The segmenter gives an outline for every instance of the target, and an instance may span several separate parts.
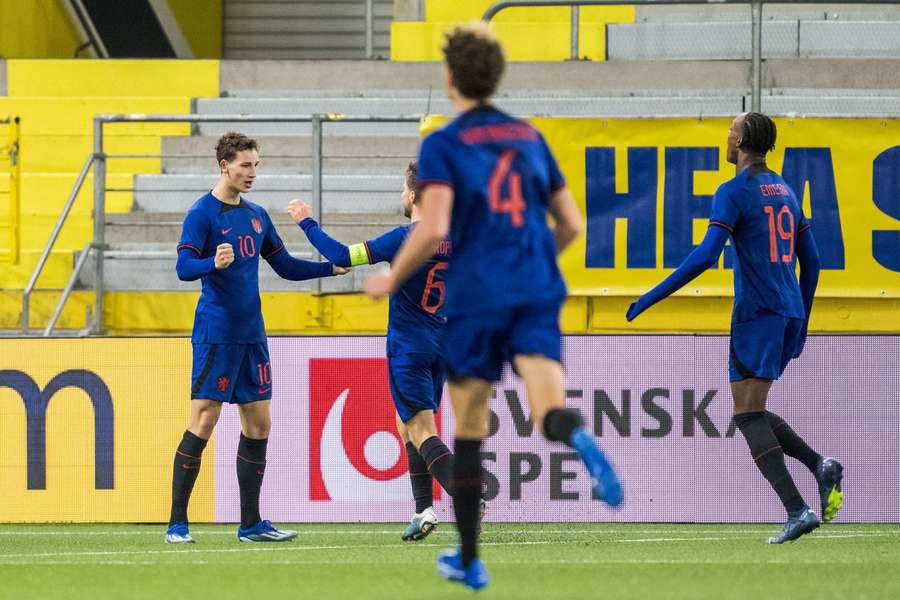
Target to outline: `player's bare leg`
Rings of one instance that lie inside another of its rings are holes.
[[[737,382],[732,382],[731,387],[734,404],[734,422],[746,439],[754,461],[782,502],[788,514],[788,519],[782,531],[777,535],[768,539],[769,543],[778,544],[793,540],[819,527],[819,518],[808,508],[785,465],[783,450],[774,433],[765,412],[767,396],[773,381],[756,378],[748,378]]]
[[[456,421],[454,447],[453,501],[460,541],[460,548],[446,551],[438,557],[438,572],[450,580],[463,582],[474,590],[488,585],[489,577],[478,557],[478,533],[482,483],[481,462],[481,445],[489,430],[489,413],[488,406],[491,390],[490,382],[476,378],[452,379],[449,384],[450,395]]]
[[[242,430],[238,447],[236,465],[240,491],[241,523],[238,532],[238,540],[246,542],[277,542],[290,540],[297,536],[297,531],[278,530],[267,520],[262,520],[259,511],[259,500],[266,464],[266,454],[268,438],[271,428],[270,400],[263,400],[238,405],[240,415]]]
[[[196,399],[191,401],[187,427],[175,454],[173,469],[172,500],[169,524],[165,539],[166,543],[193,543],[188,527],[187,509],[192,491],[199,473],[202,454],[221,414],[222,403],[212,400]]]

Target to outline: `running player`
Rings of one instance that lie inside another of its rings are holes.
[[[734,276],[735,298],[732,317],[729,370],[734,406],[734,422],[745,436],[755,463],[783,503],[789,517],[781,532],[767,540],[774,545],[793,540],[819,527],[819,518],[805,503],[785,466],[784,454],[799,460],[813,473],[818,483],[823,521],[831,521],[842,506],[842,467],[836,460],[818,455],[780,416],[766,410],[767,394],[774,380],[780,377],[789,361],[800,356],[804,346],[819,273],[818,252],[810,226],[795,195],[782,178],[767,167],[764,157],[774,148],[777,130],[772,119],[753,111],[734,118],[727,137],[727,161],[736,165],[737,176],[720,186],[714,196],[709,228],[703,241],[670,276],[631,305],[625,317],[630,321],[716,264],[730,235],[737,259]],[[799,259],[800,270],[799,285],[794,267]]]
[[[259,499],[266,461],[266,449],[270,426],[271,371],[259,295],[259,259],[262,255],[281,278],[298,281],[347,272],[327,262],[309,262],[290,257],[265,210],[240,195],[249,192],[255,179],[259,162],[257,142],[238,133],[227,133],[217,143],[216,154],[221,178],[213,189],[195,202],[185,217],[176,268],[179,279],[186,281],[202,279],[202,290],[197,307],[192,337],[193,359],[190,417],[174,459],[171,514],[165,541],[169,543],[192,543],[188,528],[187,505],[200,467],[201,455],[218,420],[224,402],[238,404],[242,427],[237,453],[237,473],[240,490],[241,521],[237,536],[243,542],[285,541],[296,537],[297,532],[279,530],[259,515]]]
[[[403,541],[418,541],[424,539],[439,523],[433,508],[433,477],[451,497],[452,453],[437,435],[434,416],[439,405],[446,376],[446,368],[440,350],[440,341],[445,321],[443,313],[445,276],[450,250],[450,240],[444,240],[437,246],[437,252],[390,299],[387,337],[387,351],[391,392],[397,413],[397,429],[406,446],[412,490],[416,505],[415,513],[402,536]],[[410,224],[397,227],[370,241],[347,246],[329,236],[312,217],[312,209],[300,200],[291,200],[288,211],[314,246],[335,265],[346,267],[392,261],[410,231],[420,219],[417,167],[413,161],[407,166],[401,200],[405,216],[411,219]]]
[[[480,450],[488,431],[488,403],[493,382],[499,381],[504,363],[510,361],[525,383],[533,422],[548,439],[573,446],[585,462],[599,497],[614,506],[622,502],[622,487],[577,411],[565,408],[559,315],[566,291],[556,257],[579,233],[581,216],[543,137],[529,124],[497,110],[489,103],[505,68],[502,48],[485,24],[458,26],[448,35],[444,50],[448,93],[458,115],[453,122],[424,139],[420,152],[421,219],[392,263],[390,273],[368,279],[367,292],[375,298],[394,293],[430,257],[435,246],[450,232],[454,251],[446,275],[446,322],[443,349],[450,379],[449,390],[456,418],[454,450],[454,506],[461,547],[446,551],[438,559],[438,573],[475,590],[489,583],[488,573],[478,558],[477,525],[482,476]],[[547,225],[547,213],[552,214],[554,227]]]

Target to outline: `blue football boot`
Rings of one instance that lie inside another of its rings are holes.
[[[779,534],[768,539],[768,544],[781,544],[786,542],[795,540],[819,527],[820,523],[819,519],[815,513],[807,507],[794,516],[790,516]]]
[[[475,591],[479,590],[487,586],[490,580],[489,574],[480,559],[473,560],[467,567],[463,567],[460,548],[444,550],[439,556],[437,562],[437,572],[447,580],[458,582]]]
[[[237,535],[240,542],[281,542],[293,539],[298,536],[298,532],[289,530],[279,530],[273,526],[269,520],[261,520],[254,525],[248,528],[239,528]]]
[[[172,544],[195,543],[189,532],[187,521],[179,521],[168,526],[165,538],[165,543]]]
[[[611,507],[618,507],[623,502],[623,490],[620,482],[612,466],[608,461],[592,435],[585,427],[580,427],[572,433],[571,440],[572,445],[583,461],[591,477],[593,488],[597,496]]]
[[[827,524],[834,519],[843,504],[843,494],[841,490],[842,472],[843,466],[833,458],[824,458],[819,461],[816,469],[815,476],[819,490],[821,506],[822,521]]]

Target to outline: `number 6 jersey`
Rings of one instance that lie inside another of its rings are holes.
[[[422,144],[418,165],[420,186],[443,185],[452,188],[454,193],[451,227],[453,254],[447,273],[447,292],[446,309],[448,316],[471,315],[565,298],[566,290],[558,265],[555,238],[547,223],[547,211],[552,192],[564,186],[564,179],[543,137],[528,123],[510,116],[490,106],[479,106],[459,116],[445,127],[427,137]]]
[[[810,226],[794,193],[780,176],[767,168],[763,162],[748,166],[735,177],[719,187],[714,196],[709,225],[721,227],[730,232],[735,253],[737,257],[734,268],[734,283],[735,297],[732,322],[746,322],[767,311],[789,318],[805,319],[806,315],[795,270],[797,237],[809,230]]]
[[[443,240],[439,246],[436,253],[397,290],[390,298],[387,338],[387,353],[389,357],[407,354],[423,354],[436,355],[440,353],[441,336],[446,319],[444,315],[445,289],[445,275],[450,255],[450,240]],[[366,256],[353,259],[351,264],[373,264],[392,261],[415,223],[396,227],[369,241],[349,247],[350,253],[364,252]]]

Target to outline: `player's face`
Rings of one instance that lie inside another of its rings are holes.
[[[742,128],[744,116],[742,114],[734,119],[728,132],[726,158],[727,162],[731,164],[737,164],[738,156],[738,147],[740,146],[743,127]]]
[[[259,156],[256,149],[239,151],[232,162],[222,161],[221,166],[223,176],[227,178],[229,185],[243,193],[248,193],[251,189],[257,174],[257,170],[259,163]]]
[[[401,196],[401,200],[405,217],[410,218],[411,217],[412,207],[415,197],[414,193],[408,186],[406,182],[404,182],[403,190]]]

